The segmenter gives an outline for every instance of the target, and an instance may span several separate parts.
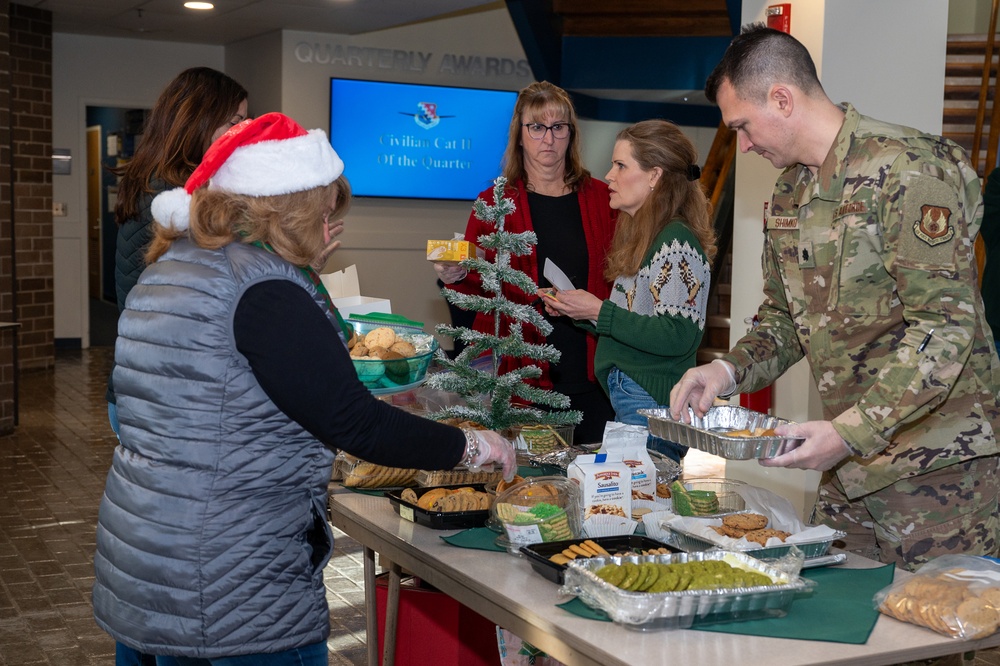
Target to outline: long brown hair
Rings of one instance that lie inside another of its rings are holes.
[[[710,216],[708,201],[698,181],[690,179],[692,167],[697,165],[697,153],[693,144],[674,123],[663,120],[647,120],[635,124],[620,131],[615,140],[628,142],[633,157],[645,172],[659,166],[663,173],[634,216],[619,210],[617,227],[606,262],[605,276],[610,282],[618,277],[635,275],[639,270],[651,245],[660,231],[673,219],[682,218],[697,239],[710,263],[716,254],[715,235]]]
[[[519,92],[510,124],[508,142],[503,159],[502,174],[511,185],[520,179],[528,185],[528,177],[524,166],[523,151],[521,144],[522,130],[525,114],[531,112],[541,115],[546,111],[551,110],[564,117],[570,126],[570,136],[566,157],[564,182],[572,191],[590,177],[590,173],[583,165],[581,154],[577,115],[571,99],[566,91],[546,81],[531,83]]]
[[[350,205],[351,193],[350,185],[343,175],[330,184],[299,192],[270,196],[252,196],[232,193],[201,187],[192,194],[189,229],[185,232],[155,224],[155,236],[146,255],[146,263],[150,265],[166,252],[175,240],[187,235],[195,245],[208,249],[217,249],[234,242],[252,243],[259,241],[270,246],[277,255],[296,266],[310,266],[325,248],[322,222],[326,216],[331,220],[339,220],[345,216]],[[329,203],[336,197],[332,210]]]
[[[143,194],[155,192],[149,185],[152,179],[162,179],[168,188],[183,185],[202,159],[216,130],[230,121],[248,95],[243,86],[225,74],[207,67],[196,67],[183,71],[162,91],[146,122],[140,144],[131,160],[115,172],[120,178],[118,197],[115,209],[115,219],[119,225],[139,214],[140,201]]]

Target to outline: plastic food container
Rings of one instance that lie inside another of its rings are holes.
[[[799,446],[805,439],[800,437],[754,436],[736,436],[729,434],[738,431],[768,429],[793,422],[737,406],[721,405],[710,408],[704,417],[699,417],[689,408],[690,424],[673,420],[668,409],[638,410],[648,418],[648,426],[651,434],[731,460],[745,460],[777,457]]]
[[[721,516],[746,510],[746,502],[737,489],[741,486],[747,486],[745,482],[730,479],[706,478],[683,482],[684,487],[689,490],[714,492],[719,501],[719,509],[717,513],[698,516],[705,517]]]
[[[503,530],[496,542],[513,554],[518,554],[521,546],[544,542],[561,541],[581,537],[582,517],[579,486],[565,477],[551,476],[529,477],[499,493],[492,507],[490,521]]]
[[[417,473],[415,479],[416,485],[423,487],[444,486],[451,485],[488,484],[492,485],[495,493],[496,484],[502,477],[502,471],[488,471],[482,470],[474,472],[466,469],[456,469],[452,470],[442,470],[434,471],[422,470]]]
[[[613,621],[627,628],[642,631],[689,628],[696,622],[711,623],[785,616],[798,593],[813,587],[814,582],[780,570],[746,554],[720,551],[667,555],[577,559],[567,565],[562,593],[576,595],[587,605],[605,611]],[[777,584],[764,586],[654,593],[627,591],[614,586],[593,574],[605,564],[628,562],[635,564],[647,562],[671,563],[700,560],[722,560],[734,566],[765,574]]]
[[[530,562],[533,569],[548,580],[561,585],[564,581],[564,572],[567,565],[554,562],[549,558],[573,545],[577,545],[585,540],[579,539],[565,541],[533,544],[528,546],[523,546],[520,550]],[[664,549],[671,552],[678,552],[678,548],[651,538],[638,535],[628,535],[626,536],[600,537],[591,539],[613,556],[625,554],[640,554],[644,551]]]
[[[386,493],[395,511],[405,520],[434,529],[463,529],[483,526],[489,516],[489,510],[481,510],[457,512],[447,512],[427,510],[401,498],[402,490],[395,490]],[[482,492],[485,487],[481,484],[463,484],[454,486],[445,486],[450,489],[462,487],[470,487],[477,491]],[[418,498],[435,488],[426,487],[413,489]]]
[[[351,457],[339,458],[335,459],[341,462],[335,466],[341,476],[344,487],[370,489],[404,487],[413,485],[419,470],[415,469],[386,467]]]
[[[396,335],[396,339],[411,343],[416,350],[416,355],[406,358],[387,360],[359,358],[352,356],[352,361],[358,377],[371,392],[377,395],[401,392],[417,387],[424,381],[428,369],[439,346],[434,336],[427,333],[418,325],[394,323],[388,319],[384,321],[372,320],[348,319],[348,322],[358,334],[364,334],[381,327],[390,328]]]
[[[539,456],[561,449],[566,449],[573,445],[573,434],[574,426],[533,425],[511,427],[511,436],[515,439],[520,435],[525,447],[523,451],[532,455]]]

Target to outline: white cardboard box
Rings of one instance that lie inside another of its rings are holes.
[[[348,318],[355,314],[365,315],[375,312],[382,313],[391,314],[391,305],[389,300],[379,298],[360,296],[349,296],[351,297],[334,298],[333,302],[343,318]]]
[[[323,274],[319,277],[329,293],[335,306],[343,318],[347,318],[353,314],[369,314],[375,312],[391,314],[391,302],[387,299],[359,295],[360,291],[356,265],[352,265],[341,271]]]

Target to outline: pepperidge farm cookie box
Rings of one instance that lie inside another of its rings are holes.
[[[567,470],[567,477],[580,486],[584,519],[594,515],[615,515],[627,518],[631,518],[631,492],[632,472],[619,455],[598,453],[578,456]]]

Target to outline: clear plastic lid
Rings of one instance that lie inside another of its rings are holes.
[[[582,528],[582,520],[580,494],[578,485],[564,477],[555,476],[529,477],[498,494],[491,510],[491,523],[502,531],[496,542],[512,553],[518,553],[521,546],[536,543],[579,538]]]

